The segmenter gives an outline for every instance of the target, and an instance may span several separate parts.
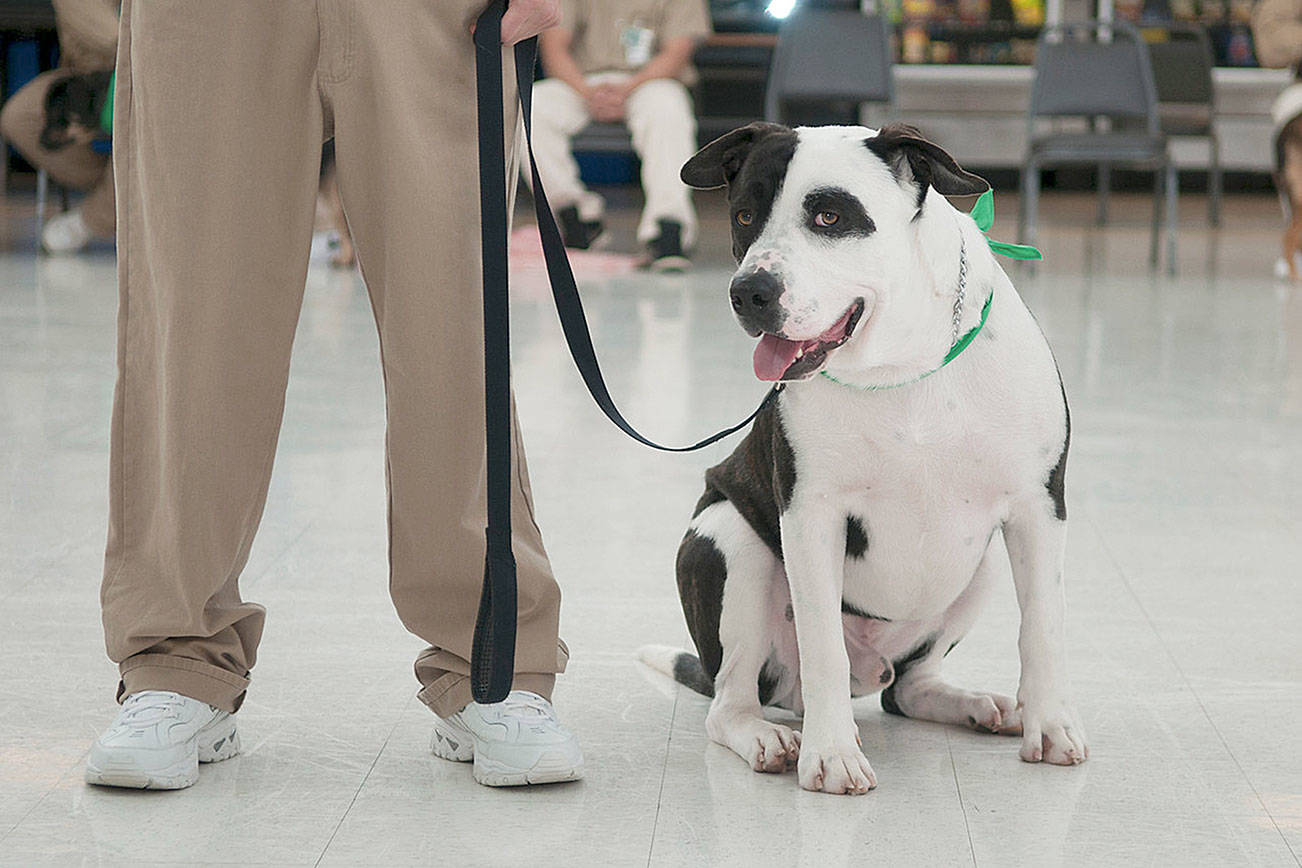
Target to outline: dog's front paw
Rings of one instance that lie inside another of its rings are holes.
[[[785,726],[761,720],[749,740],[749,749],[744,755],[756,772],[779,773],[795,765],[800,752],[801,733]]]
[[[1013,736],[1022,735],[1022,711],[1013,698],[1005,695],[992,693],[972,693],[964,698],[963,708],[966,713],[966,721],[969,728],[981,732]]]
[[[825,746],[812,744],[807,738],[802,744],[798,765],[798,776],[801,787],[807,790],[838,794],[863,794],[876,787],[877,783],[874,771],[855,741],[846,746],[830,743]]]
[[[1021,708],[1023,736],[1019,756],[1024,761],[1033,763],[1042,761],[1057,765],[1076,765],[1085,761],[1089,754],[1084,728],[1070,703],[1062,700],[1028,702]]]

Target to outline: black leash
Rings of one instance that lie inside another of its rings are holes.
[[[513,681],[516,617],[515,561],[511,549],[511,479],[509,305],[508,280],[508,222],[502,65],[501,19],[506,7],[506,0],[495,0],[479,18],[475,32],[482,235],[488,514],[485,574],[472,651],[471,680],[474,699],[484,704],[503,700]],[[595,403],[620,430],[644,445],[666,452],[687,452],[702,449],[748,426],[781,393],[781,384],[771,389],[755,412],[741,422],[689,446],[664,446],[643,436],[626,421],[614,403],[602,376],[579,294],[556,221],[547,202],[532,150],[531,98],[538,39],[534,37],[515,45],[515,67],[532,173],[534,201],[548,275],[560,322],[576,366]]]

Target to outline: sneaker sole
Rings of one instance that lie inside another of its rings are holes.
[[[172,765],[155,769],[142,768],[139,762],[139,755],[126,751],[101,757],[98,765],[92,758],[87,761],[85,779],[88,784],[124,788],[165,790],[184,789],[198,782],[198,764],[219,762],[236,756],[240,751],[240,744],[233,717],[228,715],[221,720],[208,725],[198,732],[194,752]]]
[[[679,273],[687,271],[690,267],[690,260],[682,256],[669,256],[654,260],[649,264],[649,268],[652,272],[661,273]]]
[[[561,751],[544,751],[533,766],[527,769],[500,762],[475,751],[473,735],[466,729],[436,717],[431,744],[431,752],[443,759],[459,762],[473,762],[472,774],[478,784],[494,787],[507,787],[566,782],[581,779],[584,771],[582,761],[576,764]]]

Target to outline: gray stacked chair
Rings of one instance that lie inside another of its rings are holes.
[[[1162,212],[1166,211],[1168,272],[1174,273],[1175,261],[1177,177],[1160,124],[1155,81],[1147,47],[1137,30],[1127,23],[1092,21],[1046,26],[1037,45],[1028,122],[1028,153],[1022,172],[1022,202],[1018,233],[1025,243],[1034,243],[1042,168],[1061,165],[1119,165],[1153,169],[1155,176],[1149,262],[1157,266]],[[1083,122],[1073,129],[1060,129],[1062,119],[1076,118]],[[1051,119],[1055,128],[1042,132],[1037,121]],[[1106,121],[1107,129],[1097,127],[1100,120]]]
[[[889,104],[893,102],[894,90],[888,25],[881,16],[863,14],[856,9],[800,8],[782,24],[773,58],[766,92],[765,118],[774,123],[786,122],[789,103],[845,102],[855,104],[870,103]]]
[[[1207,139],[1209,148],[1209,221],[1214,227],[1220,224],[1220,208],[1223,185],[1219,156],[1219,144],[1215,130],[1215,119],[1213,75],[1215,58],[1211,42],[1205,27],[1189,23],[1172,23],[1164,27],[1168,34],[1167,41],[1150,43],[1149,50],[1159,105],[1160,128],[1169,137],[1194,137]]]

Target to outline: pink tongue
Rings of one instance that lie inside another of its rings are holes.
[[[804,342],[786,340],[771,334],[765,334],[756,347],[753,358],[754,371],[757,378],[766,381],[779,381],[782,376],[794,362],[798,353]]]

